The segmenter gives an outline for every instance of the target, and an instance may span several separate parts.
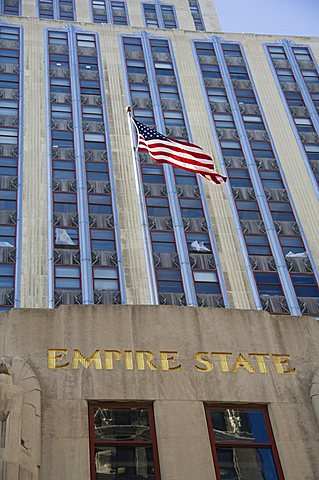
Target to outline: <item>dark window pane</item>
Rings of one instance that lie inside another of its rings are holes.
[[[231,409],[217,410],[213,409],[211,412],[211,416],[214,429],[215,437],[216,442],[220,441],[227,442],[269,442],[268,434],[266,429],[264,416],[262,411],[254,410],[239,410]]]
[[[150,429],[147,409],[139,408],[101,408],[99,407],[95,409],[94,416],[94,426],[95,438],[101,440],[121,440],[125,441],[132,440],[150,440]]]
[[[217,448],[218,461],[221,477],[221,478],[229,480],[240,480],[244,479],[265,480],[278,480],[274,462],[270,448],[251,448],[247,449],[241,448]]]

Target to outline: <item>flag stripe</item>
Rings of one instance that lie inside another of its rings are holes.
[[[206,160],[211,162],[212,164],[212,158],[207,154],[201,151],[197,152],[191,150],[185,149],[179,148],[181,147],[176,147],[170,143],[158,141],[146,142],[142,139],[141,139],[139,143],[145,145],[146,145],[150,148],[155,151],[155,149],[167,149],[167,151],[173,151],[177,153],[185,154],[189,155],[189,158],[193,158]]]
[[[206,157],[211,159],[211,156],[205,152],[204,152],[202,148],[192,144],[191,143],[189,147],[188,144],[180,142],[176,142],[175,140],[164,139],[154,139],[148,140],[146,141],[142,135],[140,135],[140,139],[145,141],[150,145],[154,145],[158,142],[161,144],[166,144],[171,147],[173,148],[180,149],[184,151],[192,152],[197,155],[205,155]]]
[[[145,148],[152,156],[156,157],[165,154],[169,157],[177,160],[181,159],[185,160],[189,160],[190,162],[191,163],[199,165],[208,166],[214,169],[214,165],[211,160],[197,158],[192,155],[190,155],[186,153],[182,153],[176,152],[167,148],[162,147],[152,148],[144,144],[143,148]]]

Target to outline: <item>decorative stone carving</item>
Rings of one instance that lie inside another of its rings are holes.
[[[0,470],[3,480],[38,480],[39,476],[41,435],[41,393],[39,383],[35,374],[26,361],[19,357],[15,356],[10,358],[2,358],[0,362],[0,420],[5,427],[5,438],[0,449]]]

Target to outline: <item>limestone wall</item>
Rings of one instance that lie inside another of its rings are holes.
[[[0,316],[1,345],[0,355],[9,361],[14,356],[19,355],[30,365],[41,387],[42,423],[40,479],[68,478],[68,480],[89,480],[88,400],[153,402],[162,480],[204,480],[215,478],[204,411],[205,402],[248,403],[267,405],[285,477],[290,480],[317,480],[319,468],[319,432],[309,397],[310,380],[318,367],[319,349],[319,333],[317,320],[310,318],[295,319],[285,316],[276,316],[250,311],[143,306],[84,306],[80,307],[61,307],[57,310],[21,309]],[[205,367],[194,359],[195,352],[231,352],[228,356],[229,372],[221,372],[218,356],[210,357],[215,367],[209,372],[199,371],[194,366]],[[113,370],[105,370],[103,352],[105,350],[133,350],[134,370],[126,370],[123,359],[114,362]],[[95,369],[93,363],[86,369],[80,363],[76,369],[71,366],[74,349],[78,349],[87,358],[99,349],[102,361],[102,369]],[[152,352],[157,370],[150,370],[146,364],[144,370],[137,370],[135,355],[136,350]],[[70,362],[66,368],[49,369],[47,361],[48,349],[67,349],[67,355],[55,361],[57,365]],[[180,370],[162,370],[159,355],[159,351],[172,351],[176,361],[169,362],[172,367],[181,364]],[[295,369],[295,373],[278,373],[272,354],[290,354],[289,365],[282,364],[284,372]],[[247,359],[254,370],[251,374],[243,366],[234,371],[239,352]],[[271,354],[264,358],[267,373],[260,373],[255,357],[250,353]]]

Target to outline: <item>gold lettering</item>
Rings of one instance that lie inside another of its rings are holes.
[[[194,358],[200,363],[204,365],[204,367],[201,367],[197,365],[195,365],[195,369],[199,371],[206,372],[211,372],[209,371],[213,370],[214,366],[213,364],[209,359],[203,358],[203,355],[209,355],[209,352],[196,352],[198,353],[194,354]]]
[[[255,369],[253,367],[244,356],[240,353],[239,354],[235,363],[233,367],[233,372],[236,373],[239,368],[244,368],[250,373],[255,373]]]
[[[270,355],[265,353],[249,353],[249,356],[254,357],[256,357],[259,373],[263,373],[261,374],[267,373],[267,370],[264,358],[270,358]]]
[[[82,355],[82,353],[77,349],[74,350],[73,359],[73,369],[77,369],[80,363],[82,364],[84,368],[88,368],[91,363],[93,363],[95,368],[98,369],[102,369],[102,364],[100,356],[99,350],[95,350],[95,352],[89,357],[88,358]]]
[[[157,370],[157,366],[153,363],[151,361],[154,357],[153,353],[149,351],[136,351],[136,355],[137,369],[140,370],[145,370],[145,364],[152,370]]]
[[[113,354],[115,358],[115,360],[120,360],[122,356],[121,352],[117,350],[104,350],[104,355],[105,369],[109,370],[113,370],[114,366],[113,359]]]
[[[133,358],[132,351],[130,350],[126,350],[124,351],[125,359],[125,369],[128,370],[133,370],[134,368],[133,362]]]
[[[230,352],[211,352],[212,356],[217,355],[219,359],[220,367],[222,372],[228,372],[230,371],[229,366],[227,359],[227,356],[231,356],[234,355]]]
[[[69,362],[63,364],[57,365],[56,362],[58,359],[62,359],[68,352],[68,350],[64,348],[65,349],[48,349],[48,368],[52,369],[67,368],[69,364]]]
[[[284,370],[284,366],[289,367],[289,361],[291,360],[291,356],[286,354],[272,354],[277,374],[296,374],[296,370],[297,369],[293,368],[287,370]]]
[[[170,365],[169,362],[176,362],[176,358],[174,358],[174,356],[178,357],[179,355],[177,351],[160,351],[160,357],[161,367],[163,371],[175,370],[179,370],[182,368],[181,364],[180,364],[173,366]]]

